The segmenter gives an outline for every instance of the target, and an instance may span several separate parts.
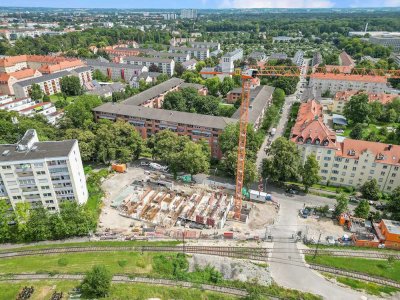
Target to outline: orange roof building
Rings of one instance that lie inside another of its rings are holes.
[[[310,75],[310,80],[309,84],[314,92],[318,90],[323,93],[327,91],[334,93],[341,91],[348,90],[363,90],[369,93],[384,93],[387,89],[387,81],[386,77],[382,76],[362,75],[346,74],[338,73],[340,74],[328,73],[314,73]]]
[[[391,102],[395,99],[400,97],[400,95],[395,94],[377,93],[366,93],[363,91],[352,90],[349,90],[345,91],[341,91],[336,93],[334,99],[332,109],[332,111],[339,113],[342,113],[345,103],[349,101],[353,96],[361,94],[367,94],[368,96],[369,102],[371,102],[378,101],[384,105],[385,105]]]
[[[349,139],[341,137],[340,140],[333,131],[324,123],[323,106],[315,100],[311,100],[306,103],[301,104],[296,122],[291,131],[291,141],[297,144],[303,163],[310,154],[315,155],[320,167],[319,175],[323,184],[329,183],[338,186],[348,186],[359,187],[367,181],[375,178],[381,191],[390,192],[400,185],[400,146],[374,142]]]
[[[26,68],[28,69],[24,69],[10,73],[0,73],[0,94],[13,95],[14,95],[14,92],[13,85],[19,81],[32,78],[41,76],[42,74],[37,70]]]

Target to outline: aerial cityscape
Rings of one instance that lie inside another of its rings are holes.
[[[400,299],[400,0],[309,0],[277,1],[261,0],[91,1],[17,0],[0,4],[0,300],[134,299],[139,300],[201,299],[206,300],[328,299],[339,300]]]

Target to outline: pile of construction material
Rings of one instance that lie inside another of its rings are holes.
[[[232,207],[233,203],[233,197],[229,195],[218,192],[202,192],[189,194],[179,193],[164,188],[156,189],[149,187],[143,187],[137,186],[134,191],[125,197],[120,207],[121,213],[128,217],[145,222],[149,224],[165,228],[169,228],[175,225],[197,224],[199,228],[217,228],[221,229],[225,224],[228,214]]]

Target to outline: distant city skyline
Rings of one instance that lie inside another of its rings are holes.
[[[157,9],[176,9],[185,8],[208,9],[239,8],[352,8],[375,7],[400,7],[400,0],[283,0],[279,1],[271,0],[179,0],[171,1],[159,0],[137,1],[116,0],[112,1],[104,0],[71,0],[67,1],[41,0],[36,1],[24,0],[13,0],[2,6],[13,7],[42,7],[65,8],[110,8]]]

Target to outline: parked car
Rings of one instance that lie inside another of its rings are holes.
[[[287,188],[285,192],[290,195],[293,196],[298,194],[298,191],[294,189],[290,188]]]
[[[336,243],[336,241],[333,236],[327,236],[326,238],[326,242],[330,245],[335,245]]]
[[[353,196],[350,196],[349,198],[349,202],[355,203],[359,203],[360,201],[357,197]]]
[[[340,129],[335,131],[337,132],[335,133],[343,134],[344,132],[344,130]]]

